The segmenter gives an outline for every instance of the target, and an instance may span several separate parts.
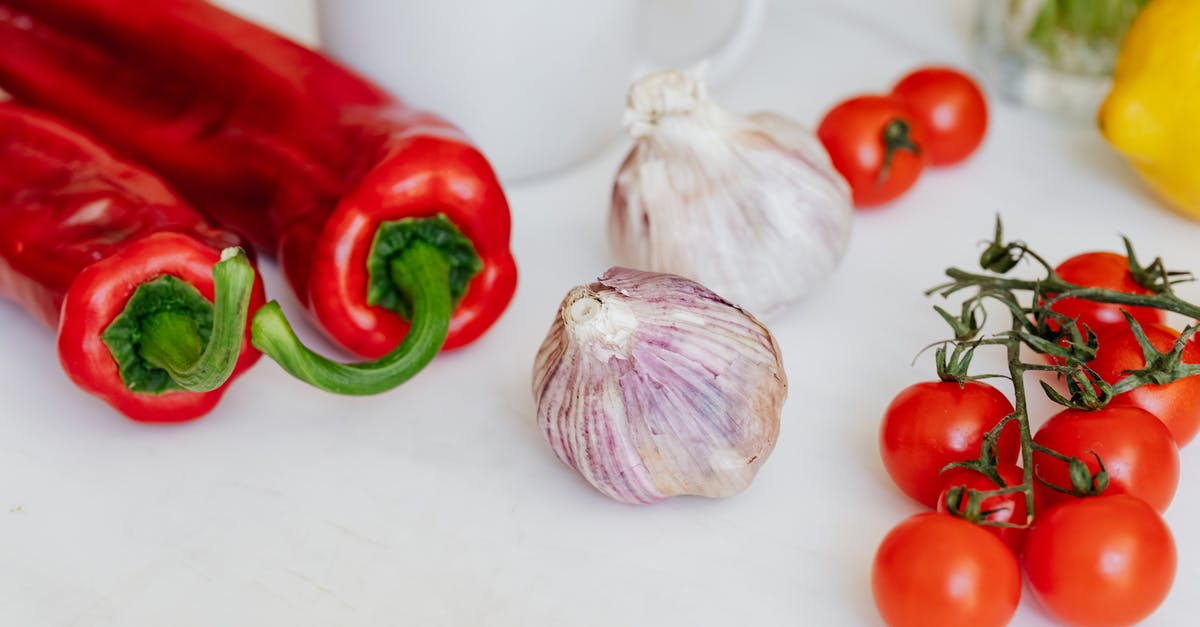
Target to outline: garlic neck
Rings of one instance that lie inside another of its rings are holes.
[[[576,290],[571,300],[563,309],[564,323],[570,336],[599,359],[605,361],[613,357],[625,360],[630,356],[634,332],[638,325],[636,315],[628,304],[615,299],[608,299],[589,290]]]
[[[685,153],[699,152],[709,157],[727,143],[728,137],[749,125],[745,118],[724,109],[708,98],[705,86],[694,74],[680,71],[668,71],[648,75],[634,85],[629,93],[625,115],[625,124],[633,138],[640,143],[650,142],[662,150]]]
[[[625,124],[633,136],[637,138],[653,133],[655,128],[663,119],[674,116],[688,116],[700,109],[706,108],[709,102],[705,85],[692,73],[673,70],[649,74],[638,81],[630,89],[626,102]]]

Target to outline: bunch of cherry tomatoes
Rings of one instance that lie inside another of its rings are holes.
[[[1006,625],[1020,600],[1022,568],[1037,599],[1057,619],[1072,625],[1131,625],[1151,614],[1167,596],[1177,567],[1174,540],[1161,515],[1173,498],[1179,479],[1179,450],[1200,432],[1200,376],[1189,376],[1164,384],[1147,384],[1117,395],[1099,410],[1065,409],[1050,417],[1032,435],[1034,515],[1028,518],[1025,492],[1015,491],[984,499],[972,516],[966,516],[962,487],[983,491],[1023,485],[1027,477],[1017,462],[1024,442],[1017,421],[1009,422],[994,441],[995,470],[1002,484],[972,468],[946,466],[979,458],[986,434],[1014,411],[1014,404],[996,387],[980,380],[923,382],[903,390],[885,410],[880,431],[880,451],[887,472],[902,491],[937,512],[919,513],[890,530],[877,551],[871,575],[876,606],[888,625]],[[1166,325],[1163,311],[1155,308],[1109,304],[1064,297],[1048,307],[1094,333],[1098,342],[1089,374],[1112,384],[1175,348],[1182,334]],[[1054,269],[1058,276],[1071,284],[1136,294],[1150,293],[1133,276],[1126,256],[1096,251],[1072,257]],[[1182,363],[1200,363],[1200,344],[1185,338]],[[1142,342],[1126,319],[1125,312],[1143,329]]]
[[[984,139],[988,120],[987,106],[982,91],[971,78],[953,69],[942,67],[925,67],[906,75],[887,94],[858,96],[842,102],[829,111],[819,124],[817,134],[830,156],[834,166],[850,185],[856,207],[868,207],[885,203],[901,195],[915,184],[926,164],[939,166],[957,163],[972,154]]]

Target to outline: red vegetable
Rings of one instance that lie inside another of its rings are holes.
[[[343,346],[376,362],[343,366],[320,357],[300,345],[276,305],[268,304],[254,320],[254,342],[293,374],[325,389],[358,394],[387,390],[414,374],[442,348],[460,347],[478,338],[504,312],[516,288],[516,267],[509,249],[510,218],[504,194],[487,161],[455,128],[432,114],[410,109],[376,87],[324,57],[200,0],[0,0],[9,17],[0,21],[0,86],[21,100],[62,115],[159,172],[201,210],[221,224],[244,233],[256,247],[278,254],[293,290],[328,336]]]
[[[855,205],[859,207],[875,206],[893,200],[909,189],[918,179],[926,160],[923,150],[924,130],[899,100],[893,97],[868,95],[852,98],[837,105],[825,115],[818,127],[818,137],[828,152],[834,166],[850,185]]]
[[[940,473],[947,464],[979,458],[984,435],[1015,409],[1003,393],[986,383],[971,381],[961,384],[951,381],[934,381],[914,384],[899,393],[886,409],[880,426],[879,441],[880,453],[887,472],[900,489],[913,498],[931,508],[935,507],[943,485]],[[1006,427],[997,441],[997,458],[1000,463],[1014,463],[1019,453],[1019,435],[1015,423]]]
[[[1073,625],[1133,625],[1150,615],[1167,596],[1175,575],[1177,560],[1175,543],[1168,527],[1154,509],[1139,499],[1128,495],[1114,495],[1074,500],[1038,513],[1028,535],[1023,559],[1030,585],[1039,601],[1060,621]]]
[[[1016,610],[1021,594],[1021,574],[1016,557],[1002,542],[979,526],[946,514],[926,513],[912,516],[892,529],[878,547],[872,566],[871,579],[874,601],[881,616],[890,627],[928,627],[933,625],[987,627],[1001,627],[1008,624]]]
[[[1171,432],[1177,445],[1181,447],[1189,443],[1200,430],[1200,376],[1191,376],[1163,385],[1145,384],[1118,396],[1112,401],[1112,405],[1131,405],[1148,411],[1164,423]],[[1089,364],[1102,379],[1110,383],[1116,383],[1130,371],[1145,368],[1145,356],[1132,331],[1126,327],[1108,332],[1100,341],[1095,359]],[[1159,351],[1170,352],[1180,334],[1164,324],[1150,323],[1142,325],[1149,342]],[[1200,346],[1194,338],[1185,346],[1181,356],[1184,364],[1200,364]]]
[[[1141,295],[1150,294],[1149,290],[1136,281],[1130,269],[1128,260],[1125,256],[1109,252],[1088,252],[1073,256],[1057,266],[1054,271],[1065,281],[1084,287],[1094,287]],[[1051,310],[1076,320],[1081,329],[1085,325],[1098,336],[1114,330],[1128,329],[1128,325],[1121,311],[1126,311],[1143,325],[1165,322],[1165,314],[1160,310],[1147,307],[1101,303],[1080,298],[1065,298],[1051,304]]]
[[[1103,494],[1129,494],[1144,500],[1160,512],[1166,511],[1178,487],[1180,467],[1178,450],[1169,430],[1153,415],[1136,407],[1111,406],[1095,411],[1067,409],[1056,414],[1040,427],[1034,437],[1034,442],[1068,457],[1074,457],[1084,463],[1092,474],[1099,472],[1102,460],[1109,482]],[[1035,474],[1043,480],[1064,488],[1072,487],[1070,464],[1035,450],[1033,457]],[[1047,505],[1075,498],[1044,486],[1040,482],[1035,485],[1041,495],[1041,501]],[[1090,490],[1096,487],[1094,482],[1084,482],[1083,488]]]
[[[222,250],[240,243],[232,234],[215,230],[153,175],[118,159],[92,141],[52,119],[11,104],[0,104],[0,294],[18,301],[33,315],[58,332],[59,359],[73,382],[136,421],[175,422],[202,416],[218,402],[228,381],[250,366],[260,354],[249,345],[248,310],[263,304],[263,287],[243,254],[223,261]]]
[[[916,70],[902,78],[892,89],[892,95],[904,102],[911,115],[925,130],[924,142],[920,144],[930,164],[936,166],[952,164],[963,160],[976,150],[985,136],[988,122],[987,104],[981,89],[971,78],[956,70],[944,67],[927,67]]]

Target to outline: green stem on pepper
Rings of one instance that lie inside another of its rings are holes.
[[[106,330],[102,337],[112,352],[127,386],[135,391],[157,394],[177,388],[195,392],[207,392],[219,388],[229,379],[241,354],[256,273],[241,248],[226,248],[213,268],[214,302],[210,304],[191,286],[168,275],[139,286],[122,313]]]
[[[453,304],[449,284],[449,266],[443,254],[433,245],[417,242],[393,259],[390,266],[392,280],[408,296],[413,308],[412,323],[407,334],[399,345],[385,356],[373,361],[357,363],[338,363],[321,356],[304,346],[292,329],[277,302],[273,301],[261,308],[252,321],[252,339],[254,345],[277,362],[290,374],[316,387],[331,392],[350,395],[368,395],[387,391],[410,379],[434,358],[444,343],[448,333]]]

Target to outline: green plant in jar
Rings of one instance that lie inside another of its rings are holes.
[[[1100,74],[1111,74],[1121,40],[1133,19],[1148,0],[1010,0],[1010,10],[1013,15],[1033,14],[1033,19],[1024,38],[1054,66],[1064,70]]]
[[[1134,18],[1149,0],[980,0],[976,59],[983,71],[1003,95],[1023,104],[1081,119],[1091,119],[1109,88],[1116,58],[1123,38]]]

